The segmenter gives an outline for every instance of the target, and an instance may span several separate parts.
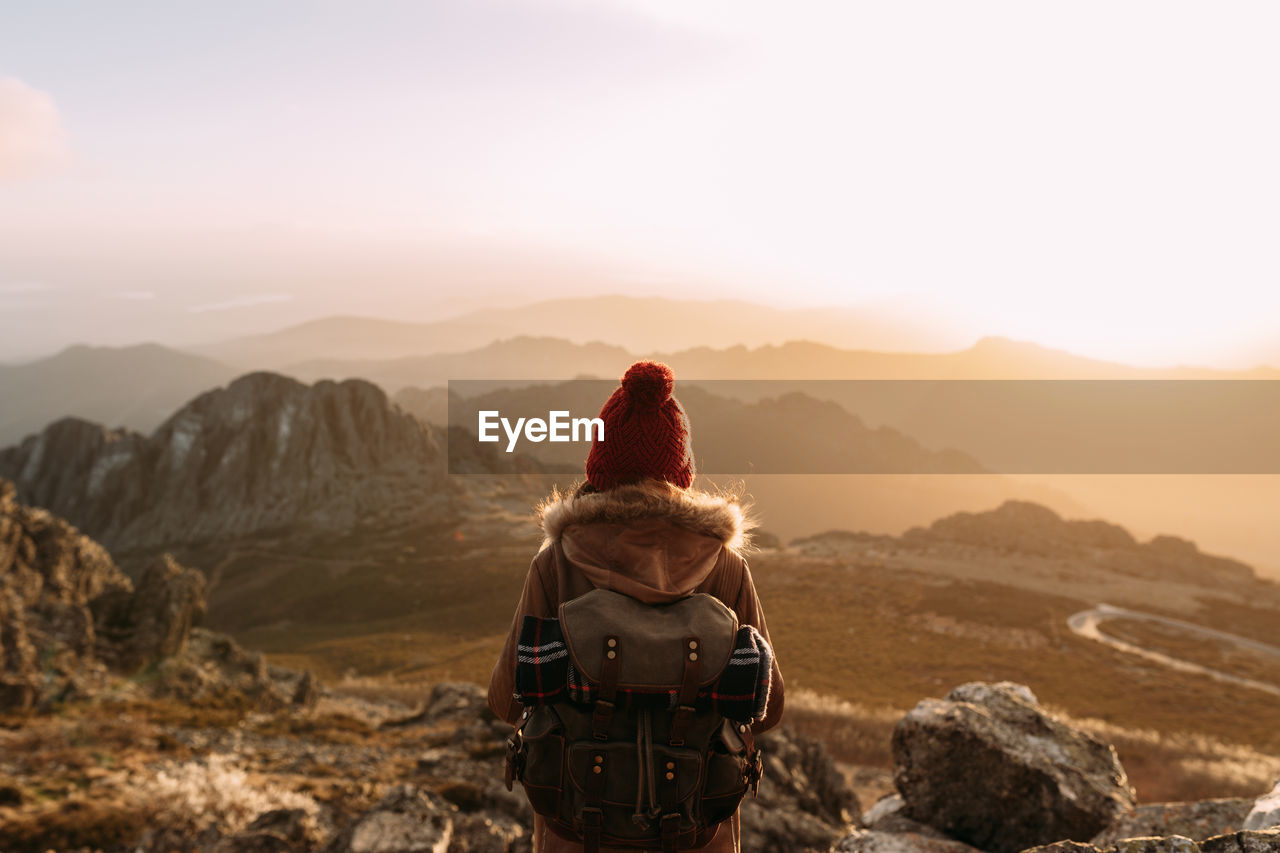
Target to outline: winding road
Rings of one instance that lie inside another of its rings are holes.
[[[1100,623],[1108,619],[1120,618],[1155,622],[1214,639],[1230,642],[1242,647],[1280,658],[1280,648],[1253,640],[1184,621],[1114,606],[1103,603],[1093,608],[1074,614],[1067,619],[1068,627],[1076,634],[1102,643],[1118,650],[1141,657],[1179,671],[1202,675],[1227,683],[1263,691],[1280,696],[1280,686],[1235,675],[1137,646],[1107,635],[1099,630]]]

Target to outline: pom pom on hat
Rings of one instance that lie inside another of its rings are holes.
[[[648,478],[662,480],[683,488],[691,487],[696,470],[692,452],[688,419],[680,403],[673,397],[674,375],[668,366],[654,361],[640,361],[630,366],[622,378],[621,383],[599,412],[604,424],[603,439],[593,443],[586,462],[586,473],[589,484],[601,491]]]
[[[655,407],[671,398],[674,386],[674,376],[669,367],[661,363],[649,361],[641,361],[634,364],[626,371],[621,381],[622,387],[638,404]]]

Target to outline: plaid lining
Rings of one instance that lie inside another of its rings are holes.
[[[559,620],[525,615],[518,643],[514,698],[526,706],[565,701],[588,705],[595,701],[600,685],[589,682],[570,662]],[[753,626],[743,626],[738,630],[730,660],[717,681],[699,691],[695,705],[699,711],[714,710],[726,718],[746,722],[764,717],[770,688],[773,654],[771,647]],[[674,710],[678,702],[678,689],[644,691],[628,688],[618,688],[619,704]]]

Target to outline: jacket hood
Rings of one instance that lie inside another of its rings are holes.
[[[708,576],[728,550],[737,551],[747,548],[749,532],[755,525],[736,496],[680,488],[662,481],[647,480],[601,492],[554,492],[537,507],[537,517],[544,534],[544,548],[559,544],[566,558],[580,569],[595,587],[615,590],[649,603],[673,600],[693,592]]]

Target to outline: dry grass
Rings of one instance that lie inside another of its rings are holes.
[[[366,742],[374,733],[374,728],[365,721],[345,714],[329,713],[302,715],[292,711],[284,711],[253,723],[252,729],[259,734],[296,737],[323,743],[358,744]]]
[[[64,850],[126,848],[138,842],[154,815],[147,807],[121,801],[82,797],[73,797],[53,803],[35,812],[7,814],[0,808],[0,849],[10,853],[43,853],[50,850]]]

